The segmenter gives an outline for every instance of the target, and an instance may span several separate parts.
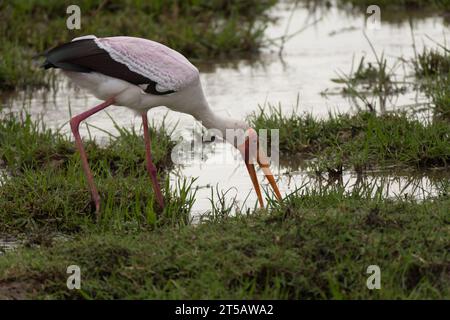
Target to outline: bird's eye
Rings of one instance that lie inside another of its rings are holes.
[[[211,137],[205,136],[203,136],[202,139],[203,143],[210,143],[215,141],[215,136],[209,136]]]

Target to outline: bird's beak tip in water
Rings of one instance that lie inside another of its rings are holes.
[[[237,148],[241,153],[243,157],[248,171],[256,192],[257,194],[259,203],[261,208],[265,207],[264,206],[263,199],[261,192],[259,183],[257,177],[254,163],[257,162],[261,168],[264,174],[268,180],[278,200],[281,201],[282,197],[272,172],[270,168],[269,160],[264,151],[260,146],[258,142],[258,136],[256,132],[253,128],[249,128],[246,132],[243,143],[237,146]]]

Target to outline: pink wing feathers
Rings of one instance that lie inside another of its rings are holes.
[[[179,91],[193,82],[198,78],[198,69],[187,60],[182,54],[159,43],[145,39],[132,37],[118,36],[117,37],[97,38],[92,37],[98,47],[108,52],[112,59],[127,66],[132,71],[152,80],[157,83],[156,89],[159,91]]]

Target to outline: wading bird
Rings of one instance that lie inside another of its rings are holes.
[[[146,39],[123,36],[100,38],[91,35],[77,38],[49,50],[43,54],[45,61],[42,66],[46,69],[58,68],[79,86],[86,89],[96,97],[104,102],[72,118],[70,124],[95,206],[97,215],[100,211],[100,199],[82,142],[79,132],[80,122],[111,105],[124,106],[139,112],[142,116],[146,153],[146,167],[149,173],[157,201],[163,209],[164,201],[158,181],[156,169],[152,161],[148,124],[147,111],[153,107],[164,106],[172,110],[189,114],[201,122],[208,129],[215,128],[226,138],[226,129],[239,129],[246,134],[239,144],[233,137],[231,142],[242,154],[261,206],[263,208],[263,200],[254,165],[255,160],[258,162],[274,191],[277,198],[282,199],[279,190],[268,164],[267,158],[259,146],[256,132],[246,122],[218,116],[210,109],[203,92],[198,69],[193,65],[180,53],[162,44]],[[256,145],[256,153],[250,151],[250,145]]]

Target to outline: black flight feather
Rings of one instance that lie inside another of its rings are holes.
[[[83,39],[66,43],[49,50],[42,54],[46,59],[42,65],[44,69],[55,68],[59,68],[65,70],[85,73],[92,72],[97,72],[105,75],[123,80],[136,85],[148,84],[144,92],[156,95],[163,95],[175,92],[171,90],[170,91],[160,92],[156,90],[157,83],[150,79],[132,71],[126,65],[112,59],[107,51],[97,46],[94,40],[90,39]]]

